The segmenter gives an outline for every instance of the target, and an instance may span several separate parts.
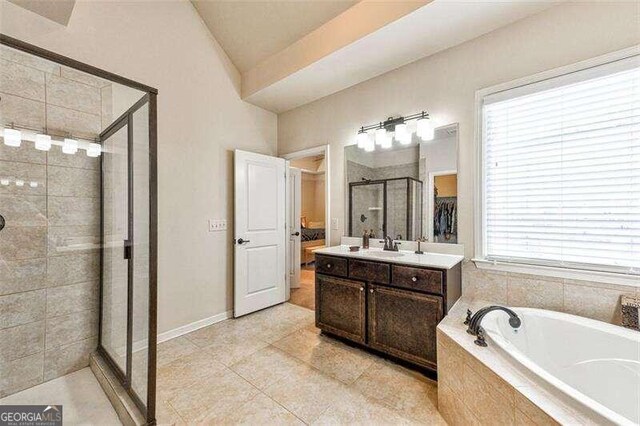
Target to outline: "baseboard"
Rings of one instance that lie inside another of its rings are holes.
[[[159,343],[175,338],[194,331],[207,326],[232,318],[233,314],[233,311],[227,311],[222,313],[200,320],[191,323],[165,332],[158,334],[157,341]]]

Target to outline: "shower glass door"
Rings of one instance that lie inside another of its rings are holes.
[[[99,349],[130,396],[143,412],[147,411],[154,393],[149,381],[151,368],[155,368],[150,356],[153,351],[149,344],[150,339],[150,233],[151,227],[150,202],[150,109],[149,98],[145,96],[126,112],[101,134],[102,152],[101,166],[102,176],[102,205],[101,220],[102,226],[100,344]]]

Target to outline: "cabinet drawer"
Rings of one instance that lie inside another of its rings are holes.
[[[347,259],[337,257],[321,255],[316,255],[315,258],[316,268],[316,272],[319,273],[343,277],[347,277]]]
[[[388,264],[351,259],[349,261],[349,276],[352,278],[364,281],[388,284],[390,279],[390,268]]]
[[[442,272],[437,270],[423,269],[405,266],[393,265],[392,268],[392,285],[399,287],[420,291],[441,294],[443,293],[442,282]]]

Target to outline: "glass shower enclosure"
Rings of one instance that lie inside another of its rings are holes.
[[[377,238],[383,238],[388,235],[397,240],[415,240],[422,237],[423,193],[423,185],[422,181],[409,177],[402,177],[349,183],[349,235],[355,237],[361,237],[365,231],[373,231],[373,235]]]

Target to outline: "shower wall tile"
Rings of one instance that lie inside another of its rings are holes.
[[[10,94],[33,100],[41,101],[45,101],[45,73],[16,63],[0,59],[0,90],[4,93]]]
[[[101,121],[100,115],[78,111],[47,104],[47,127],[52,130],[61,132],[70,133],[77,137],[94,138],[100,133]]]
[[[44,351],[39,353],[4,363],[0,363],[0,398],[22,390],[34,386],[43,382]]]
[[[0,212],[6,220],[6,226],[47,226],[46,209],[46,196],[40,196],[0,195]]]
[[[36,150],[33,143],[29,142],[23,142],[20,147],[12,147],[8,146],[3,143],[0,143],[0,160],[19,162],[24,162],[38,164],[46,164],[47,154],[45,151]]]
[[[89,356],[97,349],[97,338],[93,337],[75,343],[46,351],[44,361],[44,380],[47,381],[78,370],[85,367],[89,364]]]
[[[6,60],[14,62],[51,74],[60,75],[60,70],[61,66],[55,63],[42,58],[38,57],[4,46],[0,46],[0,57]]]
[[[99,172],[95,171],[65,167],[48,166],[48,184],[49,190],[47,195],[51,196],[82,197],[99,197],[100,193],[100,177]]]
[[[30,323],[1,330],[0,331],[0,363],[8,362],[31,355],[42,352],[44,348],[45,324],[43,320]]]
[[[48,154],[48,162],[49,166],[59,166],[95,170],[99,170],[100,164],[100,159],[96,157],[88,157],[84,151],[80,151],[74,155],[70,155],[62,153],[61,149],[58,147],[50,150]]]
[[[75,313],[87,310],[94,310],[98,308],[99,298],[99,286],[98,281],[89,282],[62,286],[47,289],[47,296],[46,305],[48,318]]]
[[[10,261],[0,261],[0,296],[39,289],[46,287],[46,270],[47,262],[46,258],[41,258],[37,259],[33,259]]]
[[[10,179],[11,183],[7,186],[0,185],[0,194],[31,195],[46,195],[46,167],[45,165],[5,161],[0,161],[0,178]],[[24,186],[16,186],[15,181],[20,180],[24,181]],[[32,181],[37,182],[38,186],[34,188],[28,185]]]
[[[62,65],[60,75],[65,78],[81,83],[98,88],[102,88],[106,86],[111,86],[111,82],[95,76],[90,75],[80,71]]]
[[[87,254],[74,254],[62,256],[49,257],[47,271],[47,283],[48,287],[54,287],[67,285],[75,283],[83,283],[98,280],[99,276],[100,261],[99,256],[93,253]]]
[[[31,100],[8,94],[0,92],[0,120],[3,122],[14,122],[27,127],[41,128],[45,128],[45,104],[42,102]]]
[[[46,81],[47,104],[53,105],[97,115],[101,113],[101,101],[99,88],[65,78],[47,74]]]
[[[33,291],[20,293],[3,296],[0,296],[0,329],[12,327],[44,319],[45,313],[45,290],[37,290]]]
[[[99,226],[100,220],[100,198],[62,197],[56,197],[48,196],[48,212],[49,224],[53,226],[76,225],[95,226]]]
[[[97,250],[99,250],[100,236],[100,226],[50,226],[48,229],[48,256],[58,256],[68,254],[71,249],[75,254],[93,252],[98,255]]]
[[[98,310],[88,310],[47,319],[46,324],[46,349],[49,350],[56,347],[66,345],[96,336],[98,329]]]
[[[7,226],[2,232],[2,238],[0,238],[0,261],[12,260],[41,258],[46,256],[47,240],[46,242],[47,227],[33,227]]]

